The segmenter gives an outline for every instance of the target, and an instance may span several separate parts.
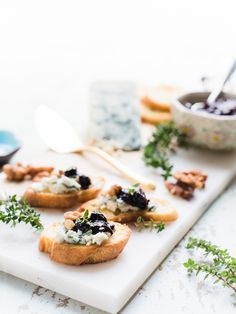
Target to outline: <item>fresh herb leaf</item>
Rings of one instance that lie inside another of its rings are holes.
[[[11,224],[12,227],[15,227],[17,223],[23,222],[26,224],[30,224],[31,226],[37,230],[42,230],[43,226],[40,219],[40,214],[35,211],[25,200],[21,199],[17,199],[16,195],[12,195],[14,196],[10,196],[5,200],[1,200],[0,203],[0,221],[6,224]]]
[[[135,224],[135,225],[138,229],[139,230],[145,229],[156,230],[157,232],[158,233],[165,229],[165,224],[162,222],[156,222],[153,220],[147,220],[149,221],[144,220],[142,216],[139,216],[136,221]]]
[[[83,215],[80,219],[84,222],[88,221],[89,217],[89,211],[90,210],[86,209],[83,214]]]
[[[187,139],[186,135],[176,128],[173,122],[171,122],[167,124],[161,124],[157,125],[155,130],[152,135],[151,139],[144,149],[144,153],[143,158],[146,165],[156,168],[160,168],[163,170],[162,177],[166,180],[173,174],[171,173],[173,166],[169,162],[169,155],[171,151],[175,152],[177,147],[187,147]]]
[[[128,193],[130,194],[133,194],[139,186],[140,184],[141,183],[137,183],[133,185],[128,189]]]
[[[200,239],[192,238],[190,237],[186,246],[187,249],[199,249],[203,250],[203,253],[206,258],[208,257],[211,258],[210,263],[209,260],[199,262],[194,260],[190,258],[183,264],[189,273],[194,273],[197,275],[200,273],[205,273],[204,280],[210,276],[215,279],[214,284],[220,282],[225,286],[231,288],[236,295],[236,258],[229,255],[228,251],[226,249],[222,249],[208,241]]]

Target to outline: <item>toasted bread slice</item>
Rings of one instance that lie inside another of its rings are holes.
[[[172,207],[168,201],[155,198],[156,199],[152,199],[152,203],[156,203],[161,205],[160,210],[154,211],[141,210],[135,211],[122,212],[116,215],[111,211],[107,209],[100,209],[98,204],[98,200],[96,199],[87,202],[81,205],[77,211],[66,212],[64,215],[65,219],[74,219],[79,218],[86,209],[90,211],[99,210],[105,215],[108,220],[116,222],[125,223],[136,221],[139,216],[140,216],[146,220],[150,220],[166,222],[170,222],[175,220],[178,218],[178,214],[176,210]]]
[[[91,188],[77,192],[73,193],[55,194],[47,192],[34,192],[32,188],[27,189],[24,195],[25,200],[32,206],[36,207],[49,208],[54,208],[63,209],[70,208],[77,205],[77,204],[86,202],[97,197],[101,190],[104,184],[105,180],[101,177],[96,178],[96,183]]]
[[[153,110],[168,111],[170,111],[172,101],[182,93],[183,93],[183,89],[179,87],[168,85],[158,85],[160,86],[156,86],[148,88],[147,89],[142,99],[142,101],[145,105],[146,106]]]
[[[143,122],[156,125],[154,124],[169,122],[171,119],[171,113],[169,112],[154,110],[151,109],[147,107],[143,104],[141,104],[141,118]]]
[[[60,223],[55,223],[48,228],[43,231],[40,237],[39,244],[39,250],[42,252],[48,253],[51,259],[56,262],[70,265],[91,264],[103,262],[116,258],[122,251],[127,243],[131,234],[131,230],[128,226],[115,223],[115,231],[111,237],[106,241],[99,246],[97,245],[81,245],[69,244],[64,242],[60,243],[55,242],[56,234],[57,230],[60,226]]]

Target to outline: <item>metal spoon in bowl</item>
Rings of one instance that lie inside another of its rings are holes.
[[[133,183],[139,183],[142,188],[146,190],[155,190],[156,186],[154,183],[149,181],[135,173],[126,167],[108,154],[104,151],[96,147],[90,145],[86,145],[82,143],[78,135],[73,127],[62,117],[56,112],[50,108],[46,106],[41,106],[37,108],[35,116],[35,121],[37,130],[40,136],[47,146],[53,150],[59,153],[82,153],[86,151],[94,153],[101,157],[117,170],[128,180]]]
[[[236,59],[231,66],[229,70],[223,79],[223,80],[220,81],[218,85],[210,94],[207,99],[207,103],[209,106],[211,105],[217,100],[221,93],[226,83],[230,78],[236,69]]]

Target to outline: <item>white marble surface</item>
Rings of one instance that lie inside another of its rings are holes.
[[[235,246],[235,224],[236,214],[235,210],[236,194],[236,180],[234,180],[230,186],[223,194],[210,208],[180,243],[138,291],[132,299],[123,309],[120,313],[128,314],[159,313],[168,314],[172,312],[179,314],[222,314],[224,313],[231,314],[235,313],[236,305],[236,298],[231,295],[231,291],[218,285],[213,286],[209,280],[205,281],[200,277],[188,276],[182,264],[189,256],[189,254],[184,247],[187,237],[191,235],[196,237],[208,239],[219,245],[228,248],[232,254],[236,255]],[[6,310],[4,313],[15,314],[72,314],[77,313],[86,314],[100,314],[105,313],[53,292],[0,272],[0,300],[1,308]]]
[[[173,248],[193,225],[199,217],[232,179],[236,154],[219,154],[191,149],[187,150],[179,150],[172,160],[176,169],[202,169],[209,175],[206,188],[202,191],[195,191],[195,197],[190,202],[171,196],[164,186],[162,178],[151,169],[144,166],[142,159],[141,152],[128,153],[120,154],[120,159],[131,169],[157,183],[157,190],[148,196],[166,199],[177,209],[179,217],[176,221],[167,226],[165,230],[159,234],[147,231],[139,232],[134,228],[130,239],[124,251],[118,259],[99,265],[90,265],[77,268],[51,263],[47,256],[38,251],[38,236],[18,225],[14,231],[7,226],[0,226],[0,269],[28,281],[60,293],[98,308],[115,313],[120,309]],[[44,151],[36,156],[32,153],[32,157],[26,158],[23,151],[16,157],[25,163],[32,163],[32,159],[36,165],[49,164],[65,169],[72,165],[77,165],[82,172],[89,175],[103,176],[106,180],[105,189],[115,183],[125,186],[128,182],[115,173],[102,161],[95,158],[89,158],[88,154],[82,156],[74,154],[61,155],[53,152]],[[3,179],[0,183],[2,192],[23,194],[30,182],[16,184],[7,182]],[[42,221],[45,226],[62,219],[61,211],[47,210],[41,213]],[[215,177],[220,177],[221,181],[216,182]],[[201,158],[204,153],[204,159]]]

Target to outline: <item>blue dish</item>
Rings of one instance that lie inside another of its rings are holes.
[[[21,147],[21,143],[13,133],[9,131],[4,130],[0,130],[0,166],[1,166],[9,162],[9,161],[12,157]]]

